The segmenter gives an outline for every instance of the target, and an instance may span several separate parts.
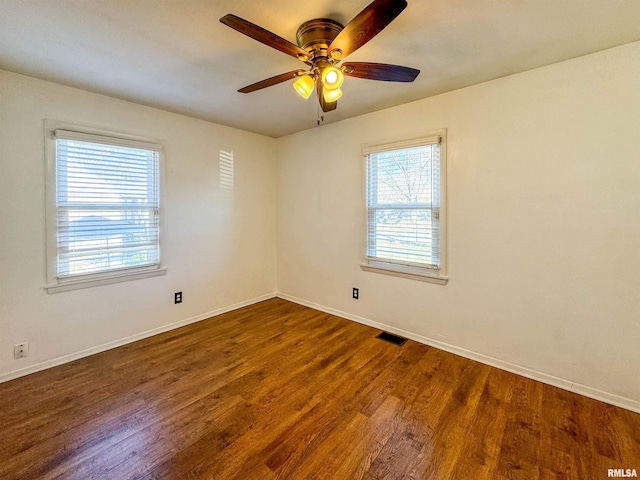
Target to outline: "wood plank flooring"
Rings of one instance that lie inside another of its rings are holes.
[[[274,299],[0,385],[0,479],[13,479],[116,479],[305,479],[440,479],[605,479],[612,468],[634,468],[640,473],[640,415],[518,376],[411,341],[400,347],[376,339],[375,329],[279,299]]]

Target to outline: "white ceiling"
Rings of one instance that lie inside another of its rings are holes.
[[[218,19],[228,13],[236,14],[295,43],[295,31],[303,21],[326,16],[345,24],[365,7],[371,0],[260,1],[252,0],[0,0],[0,68],[275,137],[314,127],[318,116],[317,100],[300,98],[288,82],[249,94],[237,93],[237,89],[268,77],[304,66],[299,61],[253,40],[221,24]],[[640,40],[640,0],[408,0],[409,6],[392,24],[348,59],[396,64],[419,68],[422,72],[413,84],[393,83],[346,78],[337,110],[323,115],[328,123],[638,40]]]

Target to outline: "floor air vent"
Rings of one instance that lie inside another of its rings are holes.
[[[387,332],[383,332],[376,337],[380,339],[399,346],[403,345],[407,340],[407,339],[397,336]]]

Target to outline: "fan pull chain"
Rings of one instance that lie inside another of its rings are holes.
[[[317,110],[317,114],[318,116],[317,121],[317,125],[320,126],[324,121],[324,115],[321,115],[320,111],[320,107],[318,105]]]

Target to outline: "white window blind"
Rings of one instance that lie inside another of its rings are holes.
[[[57,244],[57,278],[64,278],[144,267],[158,266],[160,261],[159,234],[159,145],[61,130],[55,130],[55,176]]]
[[[440,151],[439,137],[432,137],[421,141],[369,149],[365,151],[367,164],[366,196],[367,206],[366,258],[373,261],[435,269],[439,269],[441,264],[440,250],[440,208],[441,204]]]

